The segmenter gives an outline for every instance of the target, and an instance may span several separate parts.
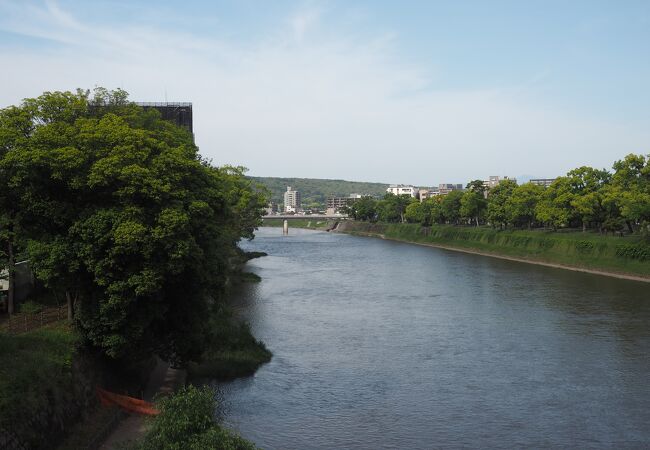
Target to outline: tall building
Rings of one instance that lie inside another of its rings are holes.
[[[191,133],[193,133],[193,120],[192,103],[188,102],[136,102],[136,104],[146,110],[149,109],[155,109],[160,112],[162,119],[172,122],[179,126],[186,128]]]
[[[298,212],[301,208],[301,195],[299,191],[293,190],[291,186],[287,186],[287,190],[284,194],[284,212]]]

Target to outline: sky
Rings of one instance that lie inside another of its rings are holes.
[[[0,109],[47,91],[123,87],[134,101],[192,101],[195,137],[201,153],[215,164],[243,165],[255,176],[330,178],[430,186],[498,175],[553,178],[582,165],[605,169],[629,153],[650,154],[650,0],[413,1],[347,0],[317,1],[146,1],[0,0]]]

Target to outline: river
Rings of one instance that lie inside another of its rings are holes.
[[[279,228],[261,228],[253,241],[242,244],[246,250],[264,251],[270,255],[250,262],[249,269],[262,277],[262,282],[245,286],[234,299],[237,313],[250,322],[255,335],[264,341],[275,356],[252,377],[212,385],[218,390],[224,423],[266,449],[387,449],[555,447],[574,448],[648,448],[650,441],[650,284],[640,283],[365,237],[294,229],[284,238]]]

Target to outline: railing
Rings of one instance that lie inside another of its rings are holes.
[[[11,316],[6,320],[0,324],[0,331],[9,334],[18,334],[27,332],[44,326],[53,323],[65,320],[67,319],[67,306],[63,305],[59,307],[52,307],[44,308],[41,312],[35,313],[18,313]]]

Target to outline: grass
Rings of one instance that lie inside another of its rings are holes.
[[[418,243],[439,245],[543,262],[582,268],[650,277],[650,245],[639,236],[628,236],[624,237],[604,236],[596,233],[513,230],[500,231],[485,227],[471,227],[441,226],[423,227],[417,224],[376,224],[357,222],[347,222],[342,230],[354,234],[380,234],[388,238]]]
[[[54,409],[61,400],[70,397],[73,390],[72,361],[75,351],[77,338],[68,325],[60,324],[18,335],[0,334],[0,428],[9,430],[21,437],[30,448],[36,448],[43,444],[45,437],[36,435],[29,425],[35,414]]]
[[[272,354],[261,341],[258,340],[252,335],[249,324],[237,322],[228,313],[221,311],[212,318],[213,326],[216,334],[212,346],[204,353],[202,363],[190,363],[188,367],[188,375],[195,378],[209,378],[221,380],[228,380],[244,376],[251,376],[263,364],[271,360]]]

